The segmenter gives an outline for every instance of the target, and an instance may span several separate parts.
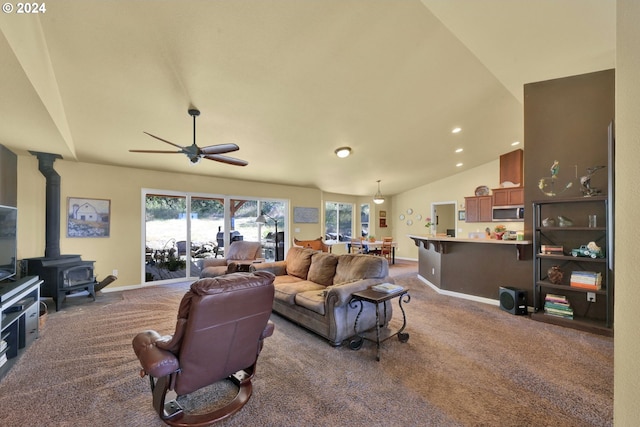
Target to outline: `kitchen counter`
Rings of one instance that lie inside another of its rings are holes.
[[[488,244],[511,245],[515,245],[517,256],[520,261],[523,258],[526,247],[532,245],[532,241],[526,240],[501,240],[485,238],[462,238],[443,236],[411,235],[407,235],[415,242],[418,247],[421,241],[423,245],[428,250],[427,243],[433,242],[436,252],[445,253],[448,245],[445,243],[467,243]]]
[[[459,238],[442,236],[408,235],[419,248],[418,258],[420,278],[428,283],[440,292],[497,304],[500,286],[508,286],[526,290],[531,289],[533,277],[532,246],[531,240],[506,240]]]
[[[524,244],[522,245],[532,244],[532,241],[528,240],[502,240],[483,238],[463,238],[443,236],[423,235],[409,235],[407,236],[415,240],[415,239],[429,241],[461,242],[474,243],[483,243],[506,244]]]

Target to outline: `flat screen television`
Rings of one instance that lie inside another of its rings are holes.
[[[15,275],[17,266],[16,262],[17,252],[17,209],[14,207],[4,206],[0,205],[0,281],[7,279]]]

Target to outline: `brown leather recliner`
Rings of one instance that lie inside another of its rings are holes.
[[[206,278],[195,281],[180,303],[174,336],[163,336],[152,330],[141,332],[133,340],[133,349],[142,366],[141,376],[149,374],[153,398],[153,407],[165,423],[175,426],[207,425],[230,416],[242,408],[250,398],[252,391],[251,380],[255,372],[255,366],[265,338],[272,335],[275,326],[269,321],[274,297],[273,274],[266,272],[251,273],[236,273],[214,278]],[[235,398],[225,406],[210,413],[197,415],[186,413],[176,400],[165,402],[166,394],[173,389],[178,396],[185,395],[227,378],[239,387]]]

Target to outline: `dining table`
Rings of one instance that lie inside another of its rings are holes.
[[[362,240],[362,245],[365,253],[373,252],[378,251],[381,249],[383,242],[382,240],[377,240],[373,241],[367,240]],[[395,264],[395,250],[397,246],[397,242],[391,242],[392,250],[392,264]],[[352,242],[347,242],[347,253],[351,253]]]

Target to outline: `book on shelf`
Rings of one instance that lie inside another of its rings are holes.
[[[545,312],[545,315],[562,318],[566,319],[573,320],[573,314],[569,315],[561,315],[554,313],[549,312]]]
[[[548,301],[545,302],[545,307],[559,310],[563,310],[567,311],[571,310],[570,304],[566,303],[560,303]]]
[[[545,314],[553,316],[560,317],[568,319],[573,319],[573,310],[568,301],[566,296],[553,294],[547,294],[545,297],[544,310]]]
[[[597,290],[601,289],[602,283],[602,274],[598,272],[586,271],[573,271],[571,275],[570,282],[570,286],[580,288]]]
[[[380,292],[387,293],[397,292],[403,290],[403,287],[395,284],[387,283],[381,283],[383,284],[379,284],[371,286],[372,290]]]
[[[540,252],[541,254],[548,255],[564,255],[563,248],[563,246],[559,245],[541,245]]]
[[[567,300],[566,296],[553,294],[548,293],[545,297],[545,302],[549,301],[552,302],[564,303],[568,304],[568,300]]]

